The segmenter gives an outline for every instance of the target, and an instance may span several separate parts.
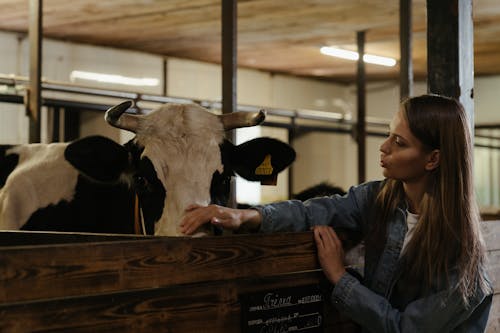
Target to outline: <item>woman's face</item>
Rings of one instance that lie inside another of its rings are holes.
[[[380,164],[383,169],[383,173],[384,177],[403,181],[408,183],[421,181],[427,173],[426,166],[429,157],[429,153],[425,151],[423,145],[411,132],[407,122],[401,110],[396,113],[391,122],[389,137],[384,141],[380,147],[381,154],[380,159]]]

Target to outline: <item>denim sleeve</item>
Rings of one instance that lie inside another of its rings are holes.
[[[370,182],[360,185],[351,187],[346,195],[342,196],[336,195],[328,197],[324,197],[314,198],[303,202],[296,200],[292,200],[280,202],[263,206],[256,206],[252,208],[259,210],[262,216],[261,232],[308,231],[313,225],[329,225],[335,227],[341,227],[356,230],[360,230],[368,221],[369,211],[379,187],[380,182]]]
[[[491,295],[477,294],[469,300],[469,306],[465,306],[459,295],[455,293],[450,294],[445,290],[411,302],[402,312],[392,307],[388,300],[365,287],[354,277],[346,273],[336,285],[331,295],[331,300],[333,304],[339,311],[358,323],[370,332],[424,332],[428,333],[435,332],[483,332],[485,327],[491,305]]]

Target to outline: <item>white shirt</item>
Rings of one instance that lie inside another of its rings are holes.
[[[407,210],[407,225],[408,229],[404,240],[403,245],[400,256],[404,251],[408,243],[412,237],[413,231],[418,221],[419,217],[419,215],[415,214],[412,213]]]

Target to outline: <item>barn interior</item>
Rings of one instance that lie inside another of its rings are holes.
[[[237,8],[236,34],[234,38],[237,70],[235,95],[237,105],[278,110],[269,113],[268,124],[285,123],[280,126],[266,126],[237,133],[243,138],[259,135],[268,135],[289,141],[291,123],[312,126],[296,130],[292,140],[298,156],[289,176],[285,171],[276,188],[240,182],[240,189],[237,200],[251,204],[280,200],[321,182],[330,182],[345,189],[359,182],[357,146],[352,130],[357,118],[357,66],[355,61],[330,56],[320,53],[321,47],[330,46],[349,51],[357,51],[357,32],[365,31],[364,53],[396,59],[394,67],[366,63],[366,116],[368,133],[366,140],[365,180],[381,178],[378,148],[392,114],[397,110],[400,97],[400,7],[397,1],[359,1],[348,3],[341,1],[239,1]],[[44,2],[42,19],[43,33],[41,72],[42,83],[62,85],[60,90],[42,89],[43,96],[93,104],[111,104],[122,99],[119,92],[136,93],[130,96],[146,109],[158,104],[139,97],[148,94],[201,101],[216,110],[222,101],[222,14],[220,1],[124,1],[103,2],[84,0],[71,3],[53,0]],[[497,211],[500,205],[498,138],[496,99],[500,71],[498,25],[500,7],[495,0],[482,0],[473,2],[474,114],[476,133],[476,181],[479,200],[483,211]],[[5,80],[10,76],[17,78],[4,86],[4,92],[22,95],[23,78],[28,79],[30,70],[29,1],[3,1],[0,24],[2,55],[1,72]],[[42,107],[41,142],[65,140],[96,133],[104,134],[120,142],[128,139],[127,134],[111,128],[104,123],[100,114],[79,106],[77,114],[68,115],[55,126],[60,133],[54,134],[53,111]],[[426,92],[427,63],[426,12],[425,1],[411,1],[411,67],[413,96]],[[2,143],[22,143],[30,141],[22,105],[4,103],[0,134]],[[117,100],[97,95],[83,87],[117,91]],[[119,75],[129,82],[102,82],[100,75]],[[66,86],[83,88],[70,95]],[[12,97],[4,95],[3,102]]]
[[[102,118],[107,107],[127,99],[134,100],[141,112],[147,112],[164,102],[198,103],[217,113],[240,110],[249,111],[266,109],[268,115],[263,126],[234,130],[234,142],[240,143],[255,137],[270,136],[291,144],[297,153],[297,159],[291,167],[280,174],[276,186],[268,186],[236,178],[236,200],[241,203],[259,204],[288,199],[294,194],[322,182],[327,182],[345,189],[362,182],[382,178],[379,147],[386,135],[389,123],[402,98],[426,93],[429,88],[428,0],[399,1],[375,0],[352,1],[334,0],[261,0],[239,1],[204,0],[114,0],[36,1],[0,0],[0,144],[46,143],[68,141],[94,134],[104,135],[120,143],[128,141],[133,134],[109,126]],[[468,82],[473,84],[469,109],[474,129],[474,177],[478,202],[484,218],[500,220],[500,115],[498,111],[500,84],[500,3],[496,0],[471,0],[472,11],[473,38],[463,37],[465,44],[461,46],[473,61],[473,75]],[[496,332],[499,328],[500,305],[496,286],[494,314],[487,332]],[[384,65],[357,61],[360,53],[381,57],[389,63]],[[498,272],[500,263],[498,246],[490,247],[494,273]],[[357,132],[361,107],[366,133],[361,144]],[[498,237],[499,227],[488,226],[488,239],[492,244]],[[38,83],[40,98],[36,102],[26,92]],[[145,288],[146,284],[123,283],[125,287]],[[436,9],[436,13],[447,24],[447,14]],[[347,59],[327,54],[347,52]],[[35,122],[32,107],[37,103],[39,108]],[[56,298],[64,295],[47,293],[47,297]],[[104,292],[96,287],[94,296]],[[181,279],[174,283],[191,283]],[[7,302],[15,302],[15,298],[6,298]],[[311,266],[300,266],[302,272]]]

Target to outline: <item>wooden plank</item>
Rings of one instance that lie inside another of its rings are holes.
[[[499,293],[500,295],[500,250],[497,250],[493,251],[488,251],[488,263],[487,265],[489,277],[492,282],[495,293]]]
[[[141,289],[174,284],[199,282],[230,278],[261,276],[268,274],[269,268],[275,275],[301,271],[319,269],[311,232],[292,234],[283,233],[270,235],[238,235],[195,239],[187,238],[154,237],[136,238],[132,236],[117,237],[102,235],[54,234],[34,233],[31,244],[48,244],[32,246],[8,246],[0,247],[0,280],[3,286],[0,290],[0,301],[5,302],[84,294],[96,294],[127,289]],[[498,274],[500,261],[499,252],[500,222],[483,222],[482,227],[489,252],[492,280]],[[29,233],[14,233],[12,235],[27,237]],[[0,239],[7,238],[10,233],[0,233]],[[76,244],[67,243],[75,238],[80,242]],[[289,240],[290,236],[295,239],[292,245]],[[499,281],[494,280],[497,291]],[[55,239],[43,239],[48,235]],[[97,242],[89,246],[89,241]]]
[[[238,332],[240,328],[240,320],[241,305],[239,301],[239,295],[265,290],[273,290],[289,286],[300,288],[300,286],[318,283],[322,276],[321,272],[309,272],[272,278],[231,280],[179,286],[151,290],[84,297],[67,298],[40,302],[29,302],[0,306],[0,320],[2,328],[7,331],[24,332],[39,330],[82,332],[110,331],[131,332],[147,331],[190,332]],[[339,332],[352,332],[355,327],[348,319],[340,315],[325,301],[325,326]]]
[[[0,248],[0,302],[11,302],[80,295],[89,295],[126,290],[144,289],[171,285],[285,274],[319,269],[312,232],[293,233],[293,244],[290,240],[290,234],[284,233],[268,235],[240,235],[200,238],[159,237],[152,239],[107,242],[49,245],[6,247]]]
[[[500,293],[500,250],[497,250],[493,251],[488,251],[488,260],[489,258],[488,265],[487,264],[489,276],[492,281],[493,287],[494,285],[494,290],[496,293]]]
[[[493,301],[486,329],[486,333],[496,333],[500,332],[500,294],[496,294],[493,298]]]
[[[0,248],[5,247],[35,245],[64,244],[85,243],[111,241],[118,241],[153,238],[153,236],[110,234],[75,233],[69,232],[55,232],[33,231],[0,231]]]
[[[492,220],[490,221],[485,221],[481,222],[481,228],[484,240],[486,244],[488,250],[500,250],[500,220]]]

